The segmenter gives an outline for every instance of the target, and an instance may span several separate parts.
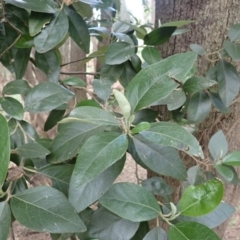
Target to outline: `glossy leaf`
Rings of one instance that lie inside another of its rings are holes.
[[[224,60],[222,60],[218,62],[217,77],[219,90],[219,94],[223,102],[226,107],[230,106],[230,105],[236,96],[238,95],[240,86],[240,80],[239,75],[236,69],[233,65],[229,63]]]
[[[197,44],[190,44],[190,46],[191,50],[195,52],[199,55],[202,56],[206,54],[206,50],[201,46]]]
[[[64,79],[62,82],[63,84],[71,86],[86,87],[86,82],[83,80],[79,78],[75,77],[71,77]]]
[[[2,100],[0,104],[1,104],[3,110],[10,116],[18,120],[22,120],[24,112],[22,104],[17,100],[15,98],[7,97],[3,99]]]
[[[131,63],[136,72],[139,72],[142,68],[142,62],[139,56],[135,54],[136,55],[131,56]]]
[[[178,27],[172,26],[165,26],[155,29],[149,33],[144,36],[144,44],[149,45],[160,45],[164,43],[169,40],[169,39],[173,33],[176,29]]]
[[[51,50],[47,52],[42,54],[36,52],[35,55],[36,66],[46,74],[49,82],[58,83],[60,74],[60,64],[58,56],[55,50]]]
[[[7,240],[10,231],[11,223],[11,213],[10,208],[7,202],[3,201],[5,202],[0,202],[0,239],[3,240]]]
[[[211,155],[214,160],[218,160],[222,158],[227,154],[228,150],[228,143],[226,138],[223,132],[220,130],[212,136],[209,142],[208,147]]]
[[[144,164],[153,171],[159,174],[166,176],[170,176],[174,178],[183,180],[187,178],[185,167],[178,153],[175,149],[171,147],[163,146],[153,143],[145,139],[141,136],[137,136],[133,138],[135,149],[139,157]]]
[[[112,212],[123,218],[131,221],[138,222],[150,220],[157,217],[160,210],[159,206],[153,195],[144,188],[135,184],[131,183],[115,183],[109,190],[101,199],[100,197],[100,203],[106,208]]]
[[[66,103],[71,99],[73,98],[74,94],[70,91],[56,84],[48,82],[44,82],[39,84],[30,90],[27,95],[25,99],[25,111],[36,113],[37,112],[45,112],[50,111]]]
[[[52,110],[49,115],[44,125],[44,131],[47,131],[51,129],[61,120],[62,120],[63,116],[64,116],[65,110]]]
[[[224,164],[232,166],[240,166],[240,151],[234,151],[236,152],[232,152],[225,156],[222,161]]]
[[[69,25],[67,17],[63,11],[57,11],[53,16],[51,20],[50,24],[46,25],[46,27],[35,37],[34,41],[35,47],[37,52],[41,53],[45,53],[57,46],[65,37],[68,32]]]
[[[21,157],[26,158],[36,158],[45,156],[51,153],[50,152],[50,151],[41,145],[35,142],[31,142],[23,145],[17,148],[16,151]]]
[[[95,94],[101,99],[105,101],[110,97],[112,91],[111,86],[112,86],[112,82],[104,80],[102,80],[94,79],[93,83],[92,84]]]
[[[113,240],[131,239],[137,230],[139,226],[139,223],[123,219],[120,217],[111,212],[106,209],[101,207],[96,211],[95,212],[92,217],[92,221],[89,232],[89,236],[92,238],[108,240]]]
[[[149,124],[151,123],[145,122],[141,122],[135,126],[131,131],[132,134],[136,134],[142,131],[149,129],[151,125]]]
[[[168,238],[167,234],[163,229],[159,227],[156,227],[152,229],[143,239],[144,240],[168,240]]]
[[[228,35],[230,39],[232,42],[236,42],[236,41],[240,40],[240,24],[235,24],[233,25],[229,28]]]
[[[11,201],[11,208],[14,216],[19,222],[21,224],[32,230],[40,232],[61,233],[69,233],[82,232],[86,231],[86,227],[66,198],[62,193],[55,189],[50,187],[42,186],[32,188],[12,196]]]
[[[142,181],[141,183],[143,187],[144,187],[149,191],[153,193],[154,195],[163,196],[169,195],[173,193],[173,189],[169,186],[163,178],[158,177],[154,177]]]
[[[76,107],[81,107],[85,106],[92,107],[96,107],[101,109],[102,108],[95,100],[89,99],[85,99],[87,100],[84,100],[78,103]]]
[[[144,60],[150,65],[160,61],[161,60],[161,56],[159,52],[159,50],[157,50],[157,49],[153,47],[148,47],[148,46],[144,48],[141,53]]]
[[[55,12],[54,3],[52,0],[46,0],[43,2],[42,2],[38,0],[6,0],[6,3],[14,5],[20,8],[22,8],[38,12],[53,13]]]
[[[82,17],[82,16],[78,14],[75,10],[68,7],[65,7],[64,10],[66,13],[68,17],[69,21],[69,34],[70,36],[75,42],[85,53],[89,53],[90,41],[90,36],[88,28],[86,23]]]
[[[72,175],[71,182],[69,192],[69,200],[74,207],[77,212],[79,212],[83,210],[95,202],[104,194],[105,194],[112,185],[115,180],[122,171],[125,163],[126,156],[123,156],[123,158],[115,163],[104,171],[99,175],[94,177],[96,178],[93,180],[79,187],[76,183],[77,176]]]
[[[223,46],[228,55],[232,58],[233,61],[239,61],[240,59],[240,44],[238,43],[233,43],[229,41],[224,41]]]
[[[187,114],[187,118],[190,123],[193,123],[198,124],[208,117],[209,113],[210,112],[212,103],[210,98],[207,93],[203,92],[199,92],[194,94],[191,98],[188,104]]]
[[[64,193],[65,196],[68,196],[69,186],[70,179],[74,168],[74,165],[66,164],[62,165],[49,165],[42,168],[37,171],[40,173],[40,174],[45,176],[51,178],[52,182],[52,187],[57,189],[63,193]]]
[[[112,65],[119,64],[126,62],[129,58],[135,54],[135,50],[133,46],[125,42],[118,42],[111,44],[108,48],[105,54],[105,58],[106,64]]]
[[[225,181],[231,182],[234,178],[234,170],[231,166],[221,165],[214,165],[214,167],[220,175],[221,176],[222,176]]]
[[[201,216],[209,213],[215,209],[216,209],[219,204],[220,204],[223,197],[224,191],[224,187],[223,183],[219,180],[217,179],[213,179],[203,184],[196,186],[191,185],[185,190],[179,203],[179,209],[182,215],[187,216],[193,217],[196,216]]]
[[[7,95],[11,95],[20,94],[24,96],[28,95],[27,94],[31,89],[27,81],[23,80],[15,80],[10,82],[9,82],[4,86],[3,91],[2,89],[3,94]]]
[[[140,133],[142,135],[147,139],[158,144],[160,144],[166,146],[171,146],[180,150],[186,151],[193,155],[203,158],[203,153],[201,148],[198,142],[195,137],[186,130],[180,126],[174,123],[168,122],[159,122],[157,123],[153,123],[151,124],[151,128],[146,131],[144,131]]]
[[[196,239],[215,240],[221,240],[216,234],[216,233],[204,225],[194,222],[183,222],[171,226],[169,232],[168,231],[169,240],[177,240],[175,239],[182,240],[191,240]]]
[[[149,66],[139,72],[132,80],[128,86],[126,90],[126,96],[130,103],[134,113],[144,107],[146,107],[157,101],[166,97],[177,88],[178,84],[171,77],[171,76],[178,80],[182,82],[186,81],[186,79],[191,70],[196,59],[196,54],[192,52],[189,53],[179,54],[167,58],[159,62]],[[148,79],[148,81],[145,80]]]

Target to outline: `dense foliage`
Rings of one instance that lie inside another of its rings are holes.
[[[238,185],[238,177],[234,167],[240,166],[240,151],[228,153],[228,143],[222,131],[217,132],[210,140],[209,145],[210,158],[206,159],[199,143],[192,133],[197,130],[197,125],[207,118],[212,108],[223,113],[228,113],[231,105],[239,92],[240,80],[238,73],[232,62],[240,60],[240,24],[233,25],[228,32],[229,40],[224,42],[223,49],[218,51],[213,66],[205,76],[197,76],[195,64],[198,57],[209,59],[210,55],[200,46],[196,44],[189,45],[192,51],[171,56],[163,60],[156,47],[164,43],[172,36],[184,33],[188,29],[178,29],[193,21],[170,22],[154,29],[147,25],[113,19],[114,8],[119,9],[120,1],[94,0],[66,1],[60,2],[52,0],[6,0],[1,2],[2,20],[0,24],[0,61],[10,71],[15,73],[16,79],[7,83],[3,88],[0,102],[2,109],[0,119],[0,240],[6,240],[12,223],[15,219],[28,228],[40,232],[50,232],[53,239],[74,239],[78,237],[82,240],[94,239],[105,240],[144,240],[167,239],[173,240],[196,239],[219,239],[212,229],[227,220],[234,211],[233,207],[222,201],[224,193],[224,181]],[[107,45],[89,54],[82,64],[93,58],[97,58],[103,64],[93,82],[92,98],[77,102],[76,95],[79,91],[89,92],[84,81],[74,76],[60,81],[62,57],[58,49],[66,40],[69,35],[86,54],[90,51],[90,37],[95,37],[99,40],[108,39]],[[126,160],[126,153],[130,153],[136,163],[149,170],[153,171],[161,176],[141,181],[137,184],[127,182],[113,183],[122,171]],[[35,113],[50,112],[43,129],[47,131],[57,126],[58,132],[53,139],[43,138],[24,118],[24,112]],[[29,61],[46,74],[48,81],[32,86],[23,78]],[[182,197],[178,203],[172,201],[173,188],[167,184],[163,177],[171,177],[182,182]],[[159,113],[153,110],[155,105],[165,105],[169,112],[169,121],[163,121]],[[194,167],[187,170],[180,156],[179,151],[191,156],[195,163]],[[106,20],[92,19],[92,8],[102,9],[106,16]],[[124,88],[124,93],[111,87],[118,79]],[[33,178],[41,178],[41,186],[34,187],[30,184]],[[156,219],[157,226],[150,231],[148,224],[148,220]],[[160,227],[160,220],[170,225],[168,233]],[[158,202],[153,195],[161,196],[162,201]],[[211,167],[215,169],[222,180],[214,172],[210,172]],[[143,46],[137,46],[140,38],[143,42]],[[74,106],[67,104],[74,98]],[[9,168],[10,160],[14,166]],[[141,47],[141,58],[138,53]]]

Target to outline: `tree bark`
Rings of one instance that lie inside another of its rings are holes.
[[[168,22],[182,20],[192,20],[196,21],[189,26],[190,32],[172,38],[168,43],[161,46],[160,50],[163,57],[166,57],[178,53],[182,53],[190,50],[189,46],[192,42],[201,45],[210,53],[215,51],[221,49],[223,42],[226,38],[227,28],[233,24],[240,22],[240,17],[239,13],[240,5],[240,1],[236,0],[218,0],[214,1],[208,0],[156,0],[155,5],[156,3],[156,16],[155,23],[157,28],[160,19],[162,24]],[[205,153],[205,158],[208,157],[207,146],[211,136],[220,129],[224,132],[228,139],[229,143],[229,150],[231,151],[240,149],[240,139],[237,134],[240,130],[240,109],[239,107],[240,103],[237,99],[233,105],[232,105],[230,114],[224,115],[216,111],[212,112],[209,117],[200,127],[199,131],[196,135],[202,146]],[[225,190],[225,201],[236,207],[236,206],[240,199],[239,186],[226,185]],[[205,75],[206,71],[213,65],[203,58],[199,58],[197,65],[198,69],[198,74]],[[175,201],[179,200],[181,194],[180,187],[180,182],[172,179],[168,179],[170,185],[173,186],[175,190],[173,198]],[[228,223],[226,222],[215,230],[223,240]],[[185,163],[187,168],[191,167],[195,163],[188,157],[184,156],[183,160]],[[149,178],[154,175],[151,171],[148,174]]]

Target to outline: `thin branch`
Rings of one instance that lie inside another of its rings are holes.
[[[135,163],[135,175],[137,180],[137,184],[140,184],[141,179],[139,178],[138,169],[138,165],[139,164]]]
[[[60,65],[60,67],[65,67],[63,66],[69,65],[73,63],[79,62],[89,59],[93,59],[90,57],[86,57],[81,59],[76,60],[66,63]]]
[[[205,161],[201,161],[199,160],[195,157],[187,152],[188,151],[180,150],[182,151],[189,156],[198,164],[204,165],[208,167],[210,165],[206,163],[203,162]]]
[[[78,72],[79,71],[73,72],[67,72],[61,71],[60,74],[65,75],[76,75],[80,74],[85,75],[93,75],[100,74],[100,72],[92,73],[94,72],[80,72],[82,71]]]

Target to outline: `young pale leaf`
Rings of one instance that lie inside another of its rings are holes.
[[[132,56],[135,54],[135,50],[134,46],[130,45],[129,43],[123,42],[118,42],[111,44],[108,48],[105,54],[105,58],[106,64],[113,65],[120,64],[126,62]]]
[[[229,41],[224,41],[224,42],[223,46],[228,55],[232,58],[233,61],[239,61],[240,59],[240,44],[238,43],[233,43]]]
[[[76,182],[77,176],[72,175],[69,191],[69,200],[74,207],[77,212],[80,212],[95,202],[104,194],[105,194],[112,185],[115,180],[122,171],[125,163],[126,158],[125,154],[122,159],[118,161],[104,171],[99,175],[97,176],[91,181],[85,184],[80,187],[75,184]]]
[[[232,42],[236,42],[236,41],[240,40],[240,24],[234,24],[236,25],[232,25],[229,30],[228,33],[228,35],[230,39]]]
[[[17,7],[26,9],[31,10],[37,12],[51,13],[55,13],[54,1],[52,0],[45,0],[44,2],[37,0],[23,0],[19,1],[13,0],[8,0],[4,1],[8,4],[11,4],[17,6]]]
[[[240,166],[240,151],[235,151],[237,152],[232,152],[224,157],[222,161],[224,164],[232,166]]]
[[[89,231],[89,236],[92,238],[108,240],[116,240],[131,239],[137,230],[139,226],[139,222],[134,222],[127,220],[121,218],[113,213],[102,207],[101,207],[93,214]]]
[[[144,60],[150,65],[160,61],[161,60],[161,56],[159,50],[155,49],[157,48],[147,46],[147,47],[144,48],[141,53]]]
[[[3,110],[10,116],[18,120],[22,120],[24,112],[22,104],[17,100],[15,98],[7,97],[3,99],[2,100],[0,104],[1,104]]]
[[[218,62],[217,77],[219,90],[219,94],[223,102],[226,107],[230,106],[230,105],[236,96],[238,95],[240,86],[240,80],[239,75],[236,69],[233,65],[229,63],[224,60],[222,60]]]
[[[71,86],[86,87],[86,82],[83,80],[79,78],[75,77],[71,77],[64,79],[62,82],[63,84]]]
[[[90,41],[90,36],[88,28],[86,23],[82,17],[82,16],[77,13],[76,10],[65,6],[64,9],[65,12],[68,17],[69,21],[69,32],[70,36],[75,42],[85,53],[89,53]]]
[[[40,232],[61,233],[71,233],[82,232],[86,231],[86,227],[64,195],[59,191],[53,188],[44,186],[40,186],[29,189],[17,194],[12,196],[10,202],[12,211],[14,216],[19,223],[23,225],[32,230]]]
[[[103,206],[124,219],[131,220],[129,221],[138,222],[147,221],[157,217],[160,211],[160,208],[158,204],[153,195],[144,188],[138,185],[131,183],[115,183],[109,190],[99,201]]]
[[[163,178],[157,177],[152,177],[154,178],[147,179],[141,182],[142,186],[146,188],[146,189],[154,194],[154,195],[163,196],[169,195],[173,193],[173,189],[169,186]]]
[[[3,240],[7,240],[10,231],[11,223],[11,213],[10,208],[7,202],[3,201],[4,202],[0,202],[0,239]]]
[[[189,75],[196,60],[197,55],[192,52],[188,52],[190,53],[179,54],[169,57],[157,63],[151,65],[140,71],[131,81],[128,86],[126,90],[126,96],[130,103],[132,108],[132,112],[135,112],[139,110],[152,104],[157,101],[167,97],[167,96],[177,88],[178,84],[172,78],[179,80],[177,81],[185,82]]]
[[[221,240],[216,234],[216,233],[204,225],[194,222],[183,222],[171,226],[169,232],[168,231],[169,240],[191,240],[195,239],[208,240]]]
[[[218,165],[214,165],[214,167],[217,171],[223,178],[225,180],[229,182],[231,182],[234,178],[234,168],[230,167],[231,166]]]
[[[50,111],[66,103],[74,97],[73,93],[67,89],[62,87],[57,84],[48,82],[44,82],[46,83],[41,83],[39,84],[29,91],[25,99],[25,111],[36,113],[37,112],[45,112]]]
[[[1,189],[7,175],[10,158],[10,141],[8,124],[5,118],[1,113],[0,116],[0,167],[0,191],[1,193]]]
[[[194,136],[182,127],[174,123],[168,122],[160,122],[156,123],[152,123],[150,129],[147,130],[140,133],[142,135],[147,139],[155,143],[160,144],[166,146],[171,146],[180,150],[189,152],[191,154],[203,158],[203,153],[201,148],[198,142]]]
[[[124,94],[119,91],[115,89],[114,88],[113,93],[118,103],[124,117],[127,119],[130,117],[131,109],[130,103],[128,101],[124,95]]]
[[[157,46],[155,45],[160,45],[168,41],[171,36],[176,29],[178,27],[174,26],[165,26],[155,29],[149,33],[144,36],[144,44],[148,45],[152,45]]]
[[[3,89],[3,94],[7,95],[11,95],[20,94],[24,96],[28,95],[27,94],[31,89],[27,81],[23,80],[15,80],[6,84]]]
[[[151,127],[150,123],[146,122],[139,122],[141,123],[137,124],[137,126],[132,129],[131,132],[132,134],[136,134],[142,131],[147,130]]]
[[[206,50],[201,46],[197,44],[190,44],[190,46],[191,50],[195,52],[199,55],[202,56],[206,54]]]
[[[200,216],[207,214],[214,210],[220,204],[223,197],[224,192],[224,188],[223,184],[220,180],[216,179],[213,179],[203,184],[196,186],[191,185],[185,190],[179,203],[179,211],[180,211],[182,215],[191,217]]]
[[[228,150],[228,143],[226,138],[222,130],[220,130],[212,136],[209,142],[208,147],[211,155],[214,160],[218,160],[222,158],[227,154]]]
[[[60,71],[60,64],[58,56],[56,50],[51,50],[47,52],[42,54],[36,52],[35,55],[36,66],[46,74],[49,81],[49,82],[58,83],[59,79]]]
[[[187,107],[187,118],[190,123],[193,123],[198,124],[208,117],[209,113],[210,112],[212,103],[210,98],[207,93],[206,94],[203,90],[202,92],[198,92],[193,95],[190,100]]]
[[[50,152],[50,151],[41,145],[35,142],[30,142],[32,143],[29,143],[22,145],[16,149],[17,154],[18,154],[23,158],[34,158],[43,157],[51,153]]]
[[[156,227],[152,229],[143,239],[144,240],[168,240],[168,238],[167,234],[162,228]]]
[[[65,37],[67,35],[69,26],[68,19],[64,12],[60,10],[54,14],[52,19],[51,20],[50,24],[46,25],[46,27],[34,38],[34,42],[35,46],[37,52],[41,53],[45,53],[57,46]],[[38,2],[41,4],[39,1]]]
[[[140,135],[138,135],[133,138],[133,144],[134,142],[135,149],[139,157],[144,164],[153,171],[159,174],[167,176],[170,176],[177,179],[185,180],[187,176],[185,167],[178,153],[174,148],[170,147],[162,146],[149,141],[145,139]]]

